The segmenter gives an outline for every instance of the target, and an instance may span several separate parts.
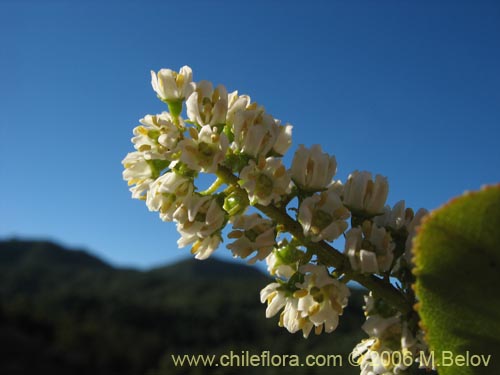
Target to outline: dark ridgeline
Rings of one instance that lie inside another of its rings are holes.
[[[363,321],[361,309],[362,293],[358,290],[352,295],[347,309],[336,332],[319,336],[312,335],[306,340],[299,334],[292,335],[277,326],[277,318],[265,319],[265,306],[259,302],[259,291],[271,280],[255,268],[211,259],[205,261],[189,260],[145,272],[114,268],[86,252],[66,249],[52,242],[11,240],[0,242],[0,375],[45,373],[53,375],[82,374],[104,375],[177,374],[232,374],[236,373],[255,374],[293,373],[300,374],[359,374],[359,369],[345,365],[335,368],[285,368],[281,369],[261,367],[240,369],[216,367],[212,368],[173,367],[169,354],[224,354],[232,350],[237,353],[248,349],[253,355],[269,349],[274,355],[280,353],[305,355],[314,353],[347,355],[355,344],[364,336],[359,328]]]

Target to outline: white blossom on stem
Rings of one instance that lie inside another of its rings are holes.
[[[280,133],[273,117],[265,112],[263,107],[253,109],[246,109],[235,112],[234,117],[234,121],[232,130],[234,135],[234,140],[231,147],[233,151],[245,154],[257,159],[260,156],[267,156],[274,146]]]
[[[172,171],[166,173],[151,183],[151,187],[146,199],[146,203],[150,211],[159,211],[160,217],[163,221],[172,221],[174,212],[181,204],[185,203],[187,199],[190,199],[194,191],[194,187],[193,183],[190,179]]]
[[[188,97],[192,92],[194,88],[194,85],[192,81],[192,72],[191,68],[187,66],[183,66],[178,73],[169,69],[162,69],[157,73],[151,70],[151,83],[154,90],[162,101],[172,101],[181,100]]]
[[[251,215],[240,215],[231,219],[234,230],[228,234],[228,238],[236,239],[226,247],[231,250],[234,257],[239,257],[244,259],[254,252],[258,253],[247,262],[252,264],[259,260],[264,260],[271,252],[275,244],[275,227],[271,221],[263,218],[259,214],[255,213]]]
[[[280,283],[271,283],[261,290],[260,295],[261,303],[267,303],[266,314],[266,318],[269,318],[277,314],[285,305],[287,301],[286,293],[281,287]]]
[[[343,197],[344,205],[348,207],[354,213],[364,214],[370,216],[380,215],[384,213],[384,207],[387,197],[389,189],[387,179],[380,175],[376,175],[374,182],[372,179],[372,173],[365,171],[355,171],[350,174],[344,186]]]
[[[122,163],[125,169],[122,173],[123,179],[127,181],[129,186],[134,185],[130,190],[134,199],[145,199],[144,193],[147,193],[150,185],[154,178],[152,169],[142,152],[136,151],[127,154],[127,156],[123,159]]]
[[[247,166],[243,168],[240,174],[240,185],[247,191],[251,205],[260,204],[266,206],[272,203],[278,203],[283,197],[289,193],[291,189],[290,184],[290,177],[282,163],[281,159],[273,157],[269,157],[265,159],[261,157],[257,165],[252,159]]]
[[[163,112],[162,114],[154,115],[147,115],[139,121],[142,124],[133,129],[134,136],[132,142],[137,151],[143,152],[146,160],[159,159],[168,160],[170,156],[176,147],[181,135],[179,128],[174,124],[169,113]]]
[[[226,135],[218,132],[217,128],[209,125],[204,125],[199,132],[193,128],[189,128],[190,137],[179,142],[178,147],[180,154],[180,160],[187,165],[190,169],[207,173],[212,173],[216,172],[218,165],[224,160],[228,146],[228,141]]]
[[[298,271],[304,275],[304,281],[295,285],[297,289],[293,292],[289,291],[279,283],[272,283],[261,291],[261,303],[267,302],[266,318],[272,317],[282,308],[279,325],[284,327],[292,334],[302,329],[303,336],[307,338],[313,327],[318,335],[323,331],[330,333],[338,326],[338,319],[347,303],[350,292],[346,285],[329,276],[326,266],[309,264],[301,267]]]
[[[281,122],[275,118],[275,126],[277,129],[277,137],[272,149],[272,150],[279,155],[285,155],[285,154],[291,145],[292,141],[291,136],[292,138],[292,130],[293,126],[289,124],[281,125]]]
[[[301,289],[294,293],[298,298],[298,308],[301,318],[306,318],[314,325],[316,333],[319,334],[324,329],[325,332],[329,333],[336,329],[339,319],[339,315],[342,315],[343,309],[347,304],[350,291],[346,285],[330,276],[326,267],[321,265],[308,264],[300,267],[299,271],[305,275],[304,282],[296,285]],[[303,336],[307,337],[306,331]]]
[[[257,108],[257,103],[251,103],[251,98],[247,95],[238,95],[238,90],[228,94],[228,110],[226,116],[226,124],[232,128],[234,124],[234,119],[236,114],[247,109],[253,108],[253,109]]]
[[[208,258],[218,247],[221,241],[220,235],[216,234],[210,236],[196,239],[191,249],[191,253],[194,254],[196,259],[203,260]]]
[[[364,273],[378,273],[388,271],[392,263],[394,257],[393,253],[395,246],[390,234],[385,228],[373,225],[369,221],[365,221],[362,227],[351,228],[346,234],[345,249],[344,253],[348,256],[352,269]]]
[[[323,240],[332,241],[339,237],[348,227],[347,220],[350,216],[349,210],[343,206],[340,198],[333,188],[329,190],[315,194],[307,198],[300,204],[298,216],[298,220],[303,227],[304,235],[309,236],[313,242],[317,242]]]
[[[405,321],[400,313],[394,310],[389,310],[387,305],[376,301],[372,293],[367,296],[365,296],[365,315],[368,317],[362,328],[370,337],[364,340],[356,346],[352,352],[352,357],[357,360],[363,375],[382,375],[403,374],[414,361],[419,358],[421,353],[427,353],[428,349],[423,340],[423,332],[416,326],[416,332],[412,332],[407,321]],[[404,356],[408,357],[406,361],[402,360]]]
[[[298,149],[295,153],[292,163],[291,170],[291,176],[293,181],[302,189],[310,191],[316,191],[324,189],[332,182],[332,179],[336,172],[337,166],[335,157],[323,152],[320,145],[313,145],[309,150],[302,145],[299,145]]]
[[[219,233],[224,223],[224,212],[217,202],[215,198],[211,196],[205,196],[193,195],[177,208],[173,215],[174,220],[177,222],[177,229],[181,236],[178,242],[178,247],[183,247],[189,244],[194,243],[192,251],[197,259],[206,259],[217,247],[220,241],[220,237]]]
[[[413,217],[413,212],[410,207],[405,209],[405,201],[401,200],[395,204],[392,208],[387,204],[384,208],[384,215],[376,216],[373,220],[376,224],[382,227],[390,228],[396,230],[407,227]]]
[[[294,333],[300,330],[303,330],[303,334],[306,338],[314,325],[306,318],[301,317],[301,314],[298,309],[298,299],[294,298],[289,291],[285,290],[281,284],[277,283],[271,283],[262,290],[260,294],[262,304],[267,302],[268,305],[266,309],[266,317],[269,318],[275,316],[283,307],[283,310],[280,315],[279,326],[284,327],[291,333]]]
[[[213,89],[212,83],[208,81],[201,81],[196,84],[196,89],[189,97],[186,102],[187,114],[189,119],[200,126],[207,125],[212,125],[212,126],[226,123],[226,117],[228,109],[228,94],[226,89],[222,84]]]

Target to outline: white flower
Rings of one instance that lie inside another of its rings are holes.
[[[346,233],[345,252],[349,259],[352,269],[364,273],[376,273],[385,272],[389,270],[393,260],[394,255],[393,253],[395,246],[389,233],[382,227],[376,225],[372,225],[369,221],[365,221],[362,228],[358,227],[352,228]]]
[[[326,153],[323,153],[320,145],[313,145],[310,150],[301,145],[300,144],[298,149],[295,153],[292,163],[291,170],[291,175],[294,182],[302,189],[310,191],[315,191],[325,189],[332,181],[332,179],[336,172],[337,166],[336,160],[334,156],[330,156]]]
[[[132,141],[136,150],[144,152],[145,158],[149,160],[154,159],[168,159],[175,148],[180,138],[181,134],[177,126],[172,121],[170,114],[164,111],[162,114],[156,115],[147,115],[140,120],[141,125],[134,128]]]
[[[412,360],[403,361],[403,356],[408,354],[401,350],[395,350],[390,346],[378,339],[372,338],[365,340],[356,346],[353,351],[353,358],[356,359],[361,370],[360,375],[385,375],[402,374],[408,367],[406,364],[413,362]]]
[[[356,359],[360,367],[362,375],[371,375],[404,374],[408,368],[415,360],[417,361],[422,353],[427,353],[428,349],[423,339],[422,331],[418,330],[417,334],[413,335],[406,322],[394,317],[385,319],[377,316],[385,327],[384,329],[378,330],[376,334],[357,345],[352,352],[353,359]],[[421,369],[426,367],[421,365]]]
[[[212,126],[226,123],[226,117],[228,109],[228,96],[226,88],[220,84],[214,91],[211,81],[201,81],[196,84],[196,89],[189,97],[186,102],[187,113],[190,120],[201,126],[206,125],[212,125]]]
[[[194,190],[193,182],[188,178],[174,172],[167,172],[152,183],[150,190],[148,193],[146,203],[150,211],[160,211],[160,218],[164,221],[172,221],[174,212],[186,199],[190,199]]]
[[[301,317],[301,313],[298,309],[298,300],[290,295],[290,292],[285,291],[279,283],[271,283],[262,290],[260,294],[262,303],[267,302],[266,317],[269,318],[275,315],[283,308],[284,308],[280,315],[279,326],[284,327],[291,333],[295,333],[300,330],[303,330],[304,337],[308,336],[313,326],[313,324],[307,319]]]
[[[384,213],[384,207],[388,193],[388,183],[386,178],[380,175],[376,175],[374,182],[372,179],[372,173],[364,171],[363,172],[355,171],[349,176],[344,188],[343,197],[344,204],[353,212],[372,216],[379,215]]]
[[[303,338],[307,338],[311,331],[313,327],[313,323],[306,317],[302,317],[302,313],[299,310],[299,300],[295,298],[288,298],[284,309],[280,316],[280,320],[279,325],[287,329],[291,333],[295,333],[302,329]]]
[[[246,95],[239,96],[237,90],[228,95],[228,107],[225,124],[234,136],[234,140],[231,145],[231,149],[237,153],[243,153],[256,159],[262,156],[268,156],[273,153],[281,156],[285,154],[291,144],[291,140],[292,126],[288,124],[282,126],[280,121],[272,116],[266,113],[264,108],[256,103],[252,103],[250,97]]]
[[[342,200],[344,188],[344,186],[340,180],[336,180],[338,181],[332,181],[328,187],[328,189],[333,191],[337,193],[341,199]]]
[[[257,260],[262,260],[270,254],[275,244],[275,228],[273,224],[270,220],[263,219],[260,215],[255,213],[251,215],[242,215],[232,218],[233,231],[228,234],[228,238],[233,238],[237,240],[227,246],[232,252],[234,257],[246,258],[256,250],[257,254],[247,262],[252,265]]]
[[[122,173],[123,179],[127,181],[129,186],[134,185],[136,186],[130,188],[133,198],[138,199],[145,199],[143,193],[147,192],[151,183],[154,179],[153,172],[150,165],[141,152],[136,151],[127,154],[127,156],[123,159],[122,163],[125,169]]]
[[[428,349],[423,339],[423,331],[415,327],[416,332],[412,332],[407,321],[404,320],[401,314],[387,305],[376,300],[371,292],[365,298],[365,314],[368,318],[361,328],[371,337],[364,340],[353,349],[352,353],[353,359],[356,359],[361,369],[361,374],[369,375],[376,374],[402,374],[413,362],[419,358],[421,353],[427,353]],[[402,360],[405,355],[407,360]]]
[[[186,138],[178,143],[178,147],[180,151],[180,160],[193,170],[200,171],[208,173],[212,173],[216,172],[219,163],[223,161],[228,147],[228,141],[226,135],[218,132],[217,128],[209,125],[204,125],[199,132],[190,127],[190,132],[191,138]]]
[[[267,303],[268,305],[266,309],[266,318],[269,318],[277,314],[279,310],[285,306],[287,299],[285,291],[280,289],[281,285],[278,283],[271,283],[261,290],[260,295],[261,303]]]
[[[339,315],[342,315],[343,309],[347,304],[348,299],[350,292],[346,285],[329,276],[326,266],[309,264],[304,266],[300,267],[299,271],[305,275],[303,283],[296,285],[301,289],[293,294],[298,297],[298,302],[297,309],[300,313],[300,318],[306,318],[315,326],[316,333],[320,333],[323,329],[328,333],[332,332],[338,326]],[[308,333],[304,332],[306,338]]]
[[[206,259],[216,250],[220,243],[221,238],[218,234],[207,237],[197,239],[192,246],[191,253],[194,254],[196,259],[202,260]]]
[[[187,66],[183,66],[178,73],[169,69],[162,69],[157,73],[151,70],[151,83],[154,90],[162,101],[174,101],[181,100],[188,97],[192,92],[194,88],[194,84],[192,82],[192,72],[191,68]]]
[[[179,247],[183,247],[189,244],[194,243],[192,251],[198,255],[198,251],[203,254],[197,257],[199,258],[209,250],[213,252],[213,246],[216,241],[213,236],[220,237],[218,233],[221,230],[224,223],[224,212],[217,202],[216,199],[210,196],[204,196],[192,195],[190,198],[185,200],[177,209],[172,216],[177,222],[177,229],[181,236],[177,243]],[[211,241],[203,241],[210,237]]]
[[[401,200],[394,205],[392,209],[387,205],[384,209],[384,215],[376,216],[373,220],[377,225],[395,230],[408,227],[408,226],[412,219],[414,214],[411,208],[405,208],[405,201]]]
[[[364,339],[361,343],[357,344],[355,348],[352,351],[353,358],[357,358],[367,352],[372,345],[376,342],[376,338],[370,338],[368,339]]]
[[[237,91],[228,94],[228,109],[226,117],[226,122],[231,128],[234,123],[234,119],[235,115],[241,111],[245,110],[250,108],[250,106],[255,109],[257,107],[256,103],[251,104],[251,98],[247,95],[243,95],[239,96]]]
[[[330,333],[338,326],[338,319],[347,303],[350,292],[346,285],[331,277],[325,266],[309,264],[301,267],[299,271],[304,274],[304,282],[296,284],[297,290],[292,293],[278,283],[272,283],[261,291],[261,303],[267,302],[266,318],[272,317],[282,308],[284,308],[280,316],[280,326],[285,327],[291,334],[301,330],[306,339],[314,326],[317,334],[324,331]]]
[[[293,126],[289,124],[281,125],[279,120],[275,119],[275,125],[277,128],[277,138],[273,146],[273,151],[280,155],[284,155],[291,145],[292,141],[291,139],[292,135],[292,130]]]
[[[265,112],[263,108],[251,109],[241,110],[235,113],[233,126],[234,140],[232,147],[233,151],[237,151],[256,158],[260,156],[267,156],[276,143],[278,135],[280,132],[273,117]]]
[[[177,209],[173,215],[178,224],[178,231],[184,236],[195,235],[202,238],[207,237],[217,232],[221,227],[224,221],[224,212],[217,202],[215,198],[210,196],[205,196],[193,195],[187,200]],[[181,241],[180,245],[184,246],[192,241],[186,242]]]
[[[272,157],[265,159],[261,158],[257,165],[252,159],[247,166],[243,168],[240,174],[240,184],[248,193],[251,205],[260,204],[266,206],[273,202],[276,203],[280,201],[282,197],[290,192],[290,178],[280,159]]]
[[[312,241],[317,242],[323,240],[332,241],[339,237],[348,227],[346,220],[350,217],[350,213],[343,205],[338,194],[332,189],[323,192],[304,199],[299,208],[298,220],[301,224],[305,235],[311,237]]]

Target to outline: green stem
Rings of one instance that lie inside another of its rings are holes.
[[[412,305],[402,294],[387,281],[379,278],[373,275],[364,275],[359,273],[353,272],[348,261],[344,255],[324,241],[317,242],[313,242],[305,236],[301,225],[287,214],[285,209],[271,205],[267,206],[256,204],[254,206],[270,218],[284,226],[286,230],[298,240],[307,248],[313,251],[323,264],[334,267],[341,272],[345,274],[352,280],[354,280],[385,300],[404,314],[412,311]],[[217,173],[218,177],[227,184],[239,188],[238,179],[229,169],[219,166]]]
[[[215,193],[222,184],[224,184],[224,182],[219,176],[212,184],[209,188],[199,193],[202,195],[209,195]]]

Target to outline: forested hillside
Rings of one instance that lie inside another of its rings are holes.
[[[256,354],[268,349],[273,354],[281,353],[305,355],[314,353],[347,355],[363,335],[359,328],[363,321],[361,309],[361,292],[355,292],[336,332],[319,336],[311,335],[306,341],[300,334],[292,335],[277,326],[277,318],[265,319],[265,306],[259,302],[259,292],[270,280],[255,268],[210,259],[205,261],[189,260],[145,272],[135,270],[115,268],[84,251],[69,250],[47,241],[0,241],[0,347],[0,374],[84,374],[107,375],[239,373],[252,374],[298,373],[303,374],[356,374],[360,371],[347,365],[335,368],[300,368],[295,373],[293,368],[278,369],[261,367],[240,369],[231,368],[173,367],[170,354],[223,354],[230,351],[239,352],[246,350]]]

